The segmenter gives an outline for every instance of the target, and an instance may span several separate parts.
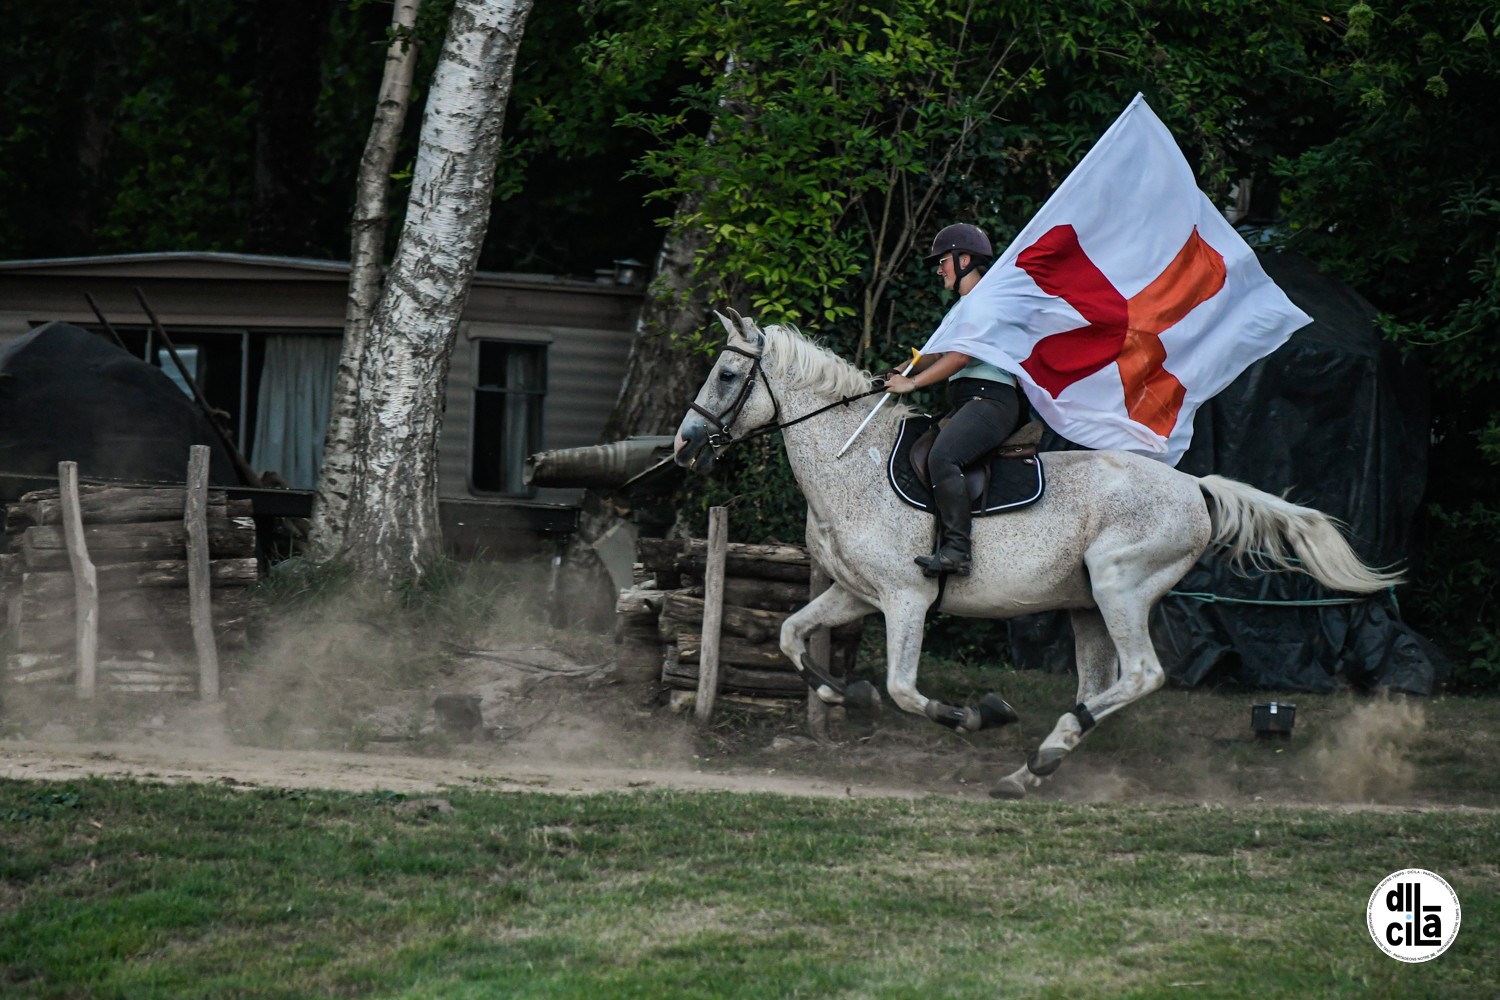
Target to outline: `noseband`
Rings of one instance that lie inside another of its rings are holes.
[[[736,353],[751,359],[753,363],[752,368],[736,397],[722,413],[716,414],[694,401],[690,405],[690,409],[705,418],[716,430],[709,435],[707,444],[716,452],[734,441],[732,425],[739,416],[755,383],[756,375],[764,383],[774,408],[773,423],[779,426],[780,408],[762,366],[763,354],[754,353],[732,345],[726,345],[724,351]]]

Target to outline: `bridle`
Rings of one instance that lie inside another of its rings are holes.
[[[716,454],[729,445],[738,441],[746,441],[790,427],[835,408],[884,391],[884,383],[868,392],[845,397],[789,421],[780,422],[781,408],[762,366],[764,353],[755,353],[733,345],[726,345],[724,350],[752,359],[752,367],[735,399],[720,413],[716,414],[694,401],[690,403],[690,410],[705,418],[716,429],[707,437],[707,444]],[[732,428],[733,421],[737,420],[758,377],[765,386],[773,405],[772,422],[756,429],[742,438],[735,438]]]
[[[757,374],[765,385],[773,406],[773,424],[780,418],[780,407],[762,367],[763,353],[754,353],[733,345],[726,345],[724,350],[752,359],[753,364],[739,392],[729,406],[717,415],[694,401],[690,405],[690,409],[705,418],[716,429],[708,436],[707,443],[716,453],[736,440],[732,430],[732,424],[739,416],[754,386]]]

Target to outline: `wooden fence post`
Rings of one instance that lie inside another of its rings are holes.
[[[724,602],[724,584],[727,555],[727,507],[712,507],[709,516],[704,587],[704,607],[698,685],[695,708],[695,719],[700,724],[707,724],[713,711],[718,685]]]
[[[58,467],[60,499],[66,545],[74,581],[76,653],[77,657],[76,694],[79,699],[92,699],[95,695],[97,664],[99,612],[99,594],[96,569],[88,554],[82,520],[76,462],[64,461]]]
[[[190,619],[199,668],[199,693],[202,700],[216,700],[219,695],[219,664],[213,631],[209,543],[207,519],[207,495],[210,449],[202,444],[191,447],[184,501],[184,521],[186,529]]]

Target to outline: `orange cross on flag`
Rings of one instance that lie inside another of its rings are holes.
[[[1145,452],[1175,465],[1191,443],[1194,412],[1252,363],[1270,353],[1311,320],[1267,277],[1249,246],[1200,189],[1170,133],[1138,94],[979,282],[946,316],[921,352],[960,351],[1014,373],[1032,406],[1058,434],[1087,447]]]

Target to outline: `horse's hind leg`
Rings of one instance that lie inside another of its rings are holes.
[[[840,704],[847,702],[857,707],[872,707],[879,698],[871,684],[862,680],[846,685],[824,673],[823,668],[809,661],[807,638],[819,628],[834,627],[848,623],[877,609],[835,583],[783,622],[780,640],[781,649],[807,684],[816,691],[820,699],[827,703]]]
[[[1095,609],[1078,609],[1070,613],[1074,636],[1079,682],[1075,709],[1061,716],[1052,731],[1026,765],[999,781],[989,792],[993,797],[1015,799],[1024,798],[1027,788],[1039,785],[1044,777],[1056,770],[1064,756],[1075,748],[1104,711],[1098,699],[1118,682],[1119,662],[1116,647],[1101,613]]]

